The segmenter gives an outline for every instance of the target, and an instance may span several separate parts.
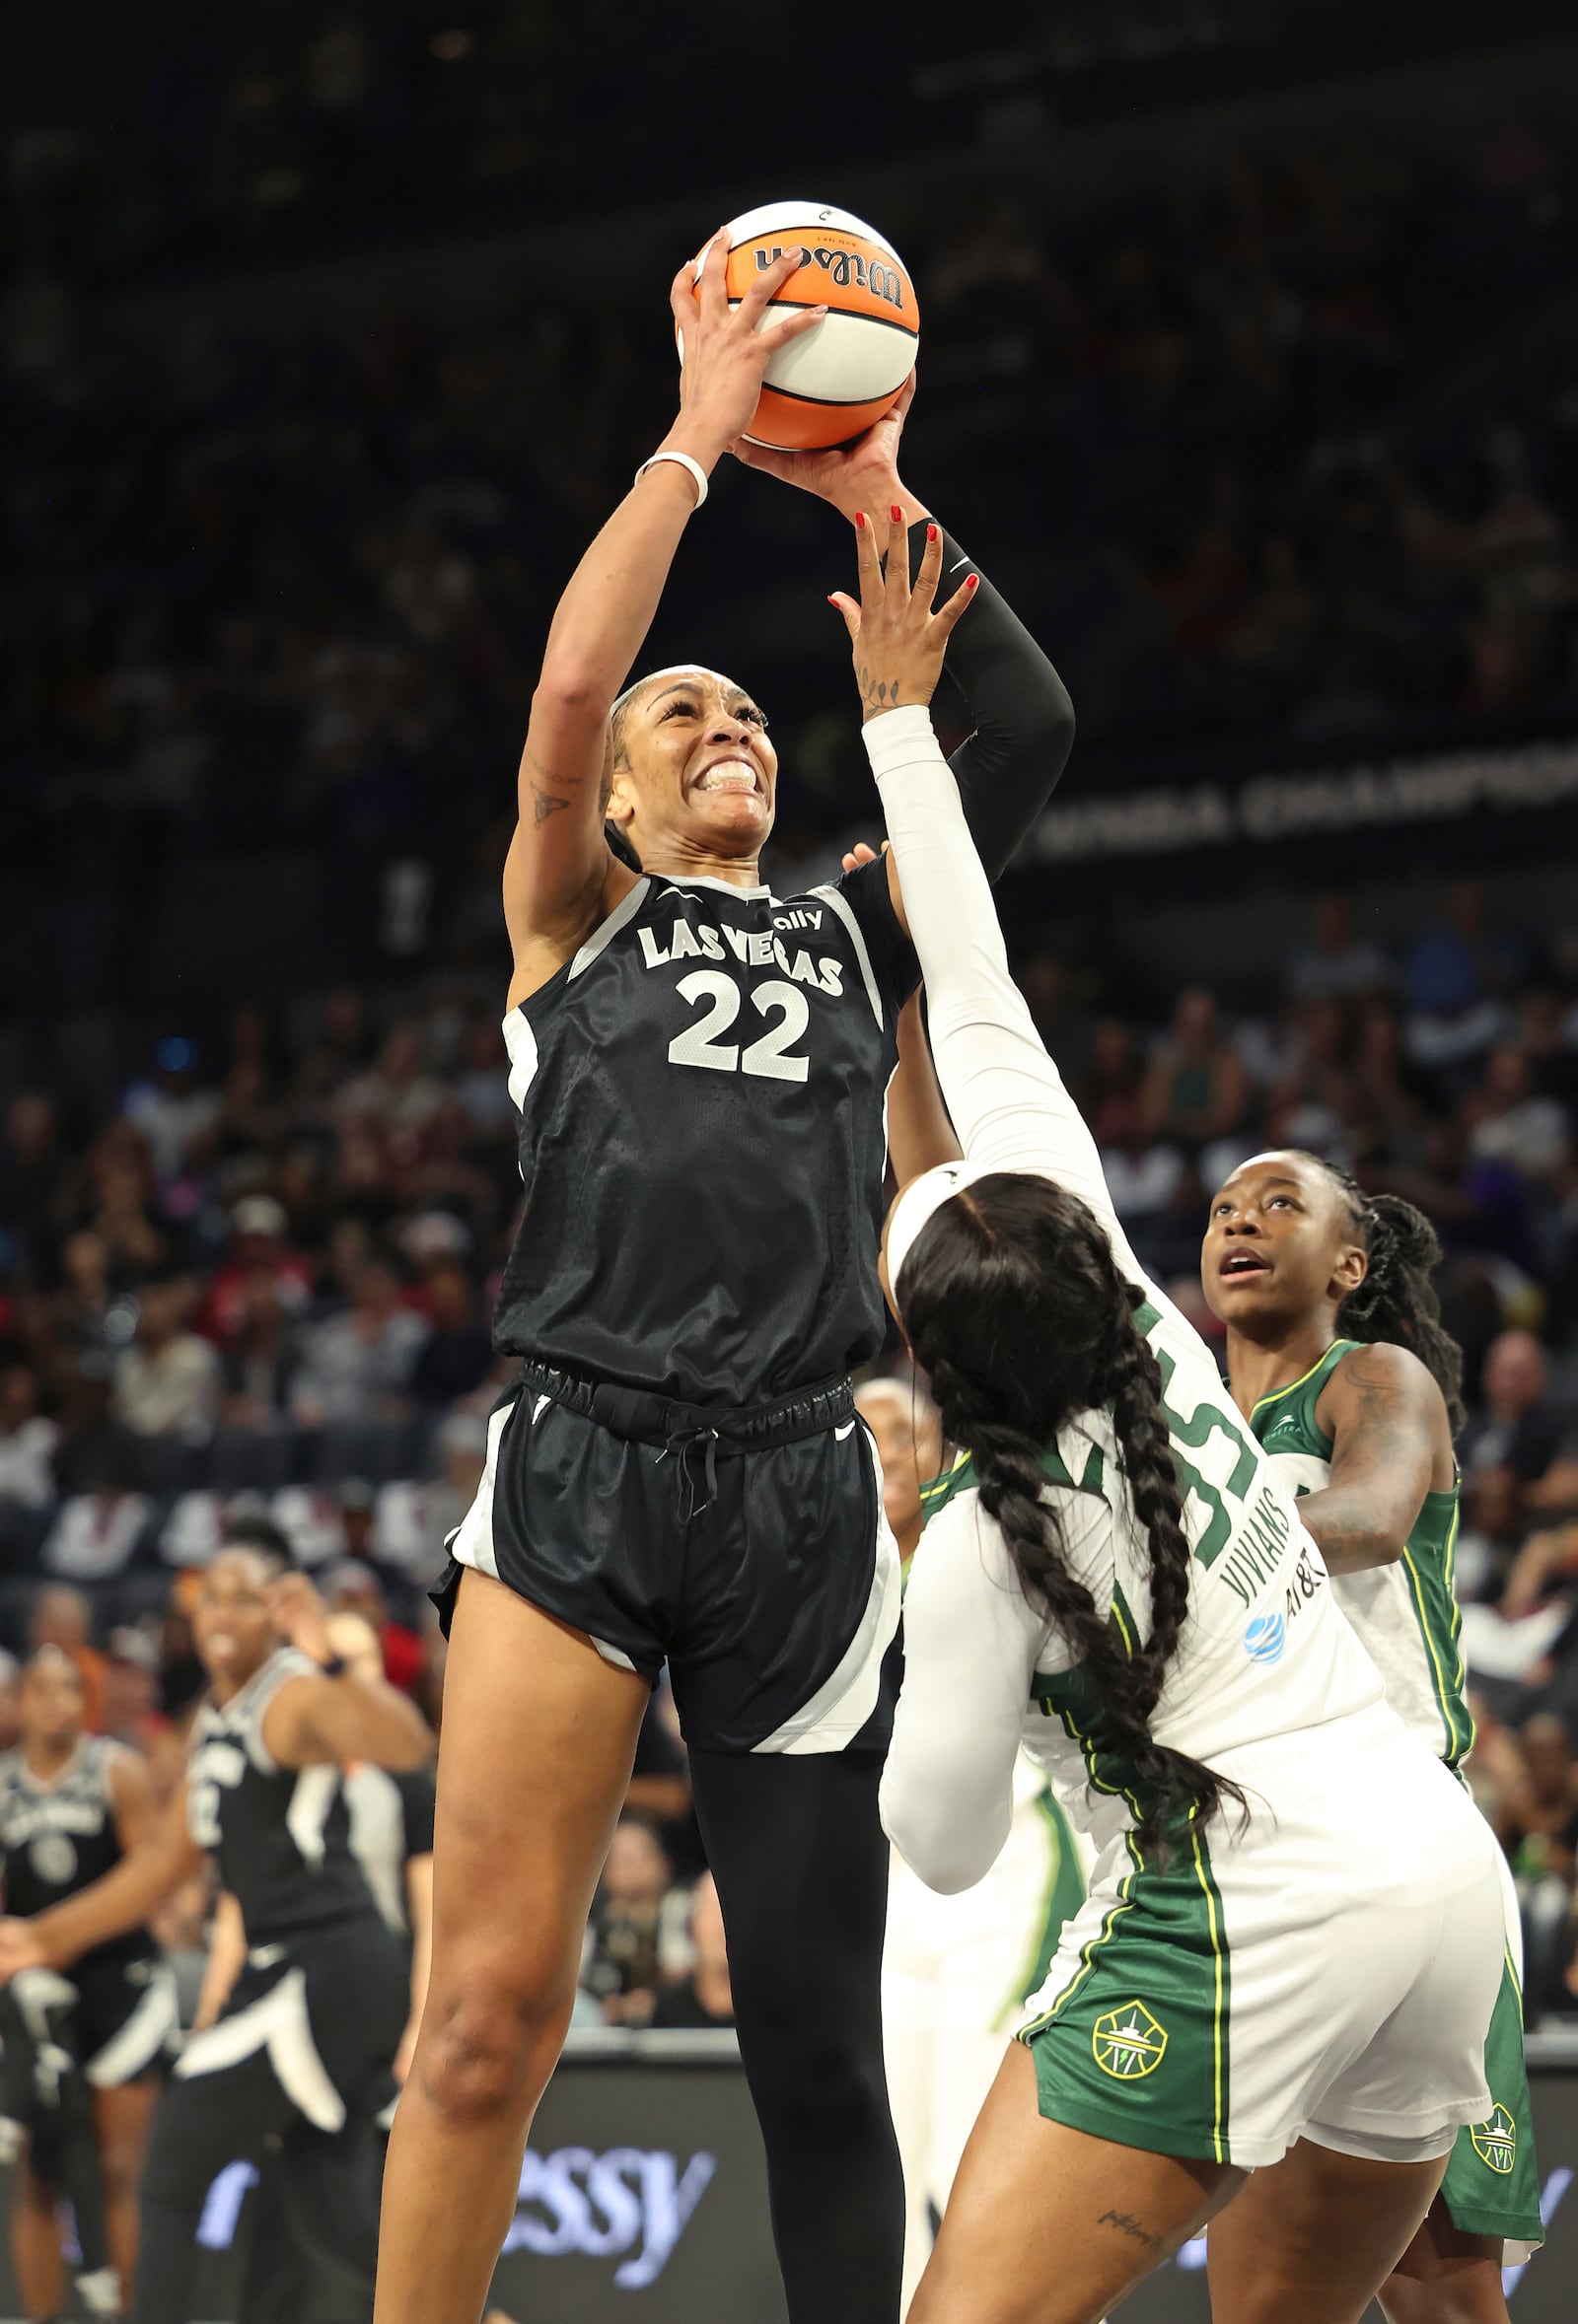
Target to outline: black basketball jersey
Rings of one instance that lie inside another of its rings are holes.
[[[512,1096],[520,1110],[524,1221],[504,1276],[494,1329],[498,1348],[711,1408],[746,1406],[850,1371],[881,1347],[884,1317],[876,1271],[886,1159],[885,1093],[897,1062],[896,1020],[919,973],[879,863],[787,900],[706,877],[644,876],[560,971],[507,1018]]]
[[[262,1736],[263,1715],[281,1685],[294,1676],[315,1674],[319,1665],[292,1649],[277,1652],[228,1704],[203,1703],[194,1725],[187,1780],[188,1825],[194,1842],[216,1855],[222,1885],[237,1897],[250,1944],[377,1912],[373,1897],[349,1845],[350,1822],[341,1771],[335,1764],[283,1769],[270,1756]]]
[[[31,1918],[80,1891],[112,1869],[122,1856],[116,1825],[110,1772],[125,1747],[107,1737],[84,1736],[56,1778],[45,1782],[32,1775],[20,1747],[0,1756],[0,1851],[3,1855],[6,1910],[13,1915]],[[111,1953],[128,1960],[151,1957],[156,1947],[145,1930],[136,1930],[94,1951],[94,1959]]]

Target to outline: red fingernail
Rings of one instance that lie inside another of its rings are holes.
[[[830,605],[837,606],[837,598],[833,595],[829,594],[826,600]]]
[[[902,512],[899,505],[894,504],[891,508],[891,518],[896,524],[901,520]]]
[[[972,590],[978,587],[979,583],[979,576],[975,574],[970,574],[968,578],[967,583],[967,587]]]
[[[863,529],[867,521],[863,512],[857,512],[855,519],[856,528]]]
[[[935,542],[938,538],[938,527],[934,524],[929,524],[927,528],[927,536],[928,542]]]

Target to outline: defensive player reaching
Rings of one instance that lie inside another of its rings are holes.
[[[377,2313],[381,2324],[473,2324],[515,2204],[523,2143],[570,2016],[583,1930],[654,1679],[669,1660],[704,1843],[722,1903],[740,2043],[766,2148],[774,2228],[792,2324],[895,2324],[899,2295],[903,2194],[882,2072],[880,1974],[888,1861],[876,1801],[892,1710],[899,1575],[869,1437],[855,1414],[849,1373],[876,1353],[884,1328],[876,1266],[885,1159],[884,1100],[916,961],[884,865],[779,901],[757,866],[772,827],[777,759],[759,708],[745,688],[703,667],[667,668],[622,693],[708,473],[752,418],[770,352],[817,317],[754,327],[799,255],[789,250],[730,313],[715,243],[694,295],[688,266],[672,290],[685,349],[680,420],[572,577],[551,627],[526,744],[503,900],[515,960],[505,1026],[520,1123],[525,1214],[494,1320],[496,1344],[523,1359],[519,1380],[492,1416],[483,1485],[454,1541],[428,2007],[390,2145]],[[989,586],[960,585],[955,671],[978,725],[960,766],[979,846],[1000,867],[1062,766],[1073,721],[1057,675]],[[897,504],[899,411],[845,453],[754,459],[856,517],[865,491]]]
[[[153,1938],[141,1925],[129,1928],[74,1960],[69,1978],[42,1966],[15,1982],[0,1999],[0,2149],[14,2162],[27,2136],[14,2195],[13,2253],[20,2288],[32,2316],[46,2319],[64,2310],[60,2198],[71,2203],[79,2248],[78,2294],[89,2313],[117,2314],[135,2265],[139,2177],[158,2087],[157,2071],[177,2027],[176,1987]],[[0,1760],[0,1832],[6,1912],[29,1919],[83,1891],[147,1840],[158,1818],[146,1768],[137,1754],[107,1738],[86,1734],[84,1687],[77,1666],[60,1650],[47,1646],[31,1657],[19,1690],[20,1744]]]
[[[261,1549],[226,1548],[204,1573],[193,1617],[197,1647],[213,1685],[193,1727],[186,1781],[154,1834],[91,1886],[31,1919],[0,1923],[0,1975],[69,1964],[134,1928],[214,1855],[223,1886],[238,1902],[251,1952],[216,2022],[188,2040],[159,2103],[142,2187],[141,2233],[131,2324],[189,2324],[200,2211],[217,2166],[280,2135],[303,2235],[371,2290],[375,2257],[376,2116],[391,2092],[389,2070],[407,2014],[407,1967],[352,1853],[340,1764],[360,1758],[400,1770],[421,1764],[432,1740],[415,1707],[381,1680],[359,1679],[330,1655],[324,1609],[305,1575],[283,1574]]]
[[[1352,1179],[1308,1153],[1270,1151],[1241,1165],[1215,1195],[1202,1253],[1203,1293],[1226,1329],[1232,1397],[1279,1474],[1299,1496],[1299,1517],[1321,1547],[1336,1597],[1383,1675],[1390,1705],[1447,1768],[1458,1768],[1471,1741],[1451,1571],[1459,1509],[1453,1430],[1460,1417],[1461,1352],[1443,1330],[1430,1278],[1440,1247],[1425,1218],[1395,1195],[1366,1198]],[[1509,1870],[1499,1858],[1505,1909],[1506,1960],[1483,2062],[1492,2104],[1488,2117],[1460,2131],[1438,2198],[1379,2297],[1393,2324],[1507,2324],[1501,2266],[1526,2259],[1542,2239],[1540,2187],[1523,2046],[1520,1914]],[[1279,2197],[1280,2172],[1266,2172],[1211,2230],[1211,2261],[1242,2240],[1247,2258]]]
[[[1499,1981],[1503,1932],[1493,1840],[1457,1783],[1409,1738],[1340,1610],[1294,1502],[1237,1414],[1200,1338],[1141,1271],[1113,1214],[1095,1148],[1009,976],[1001,933],[926,711],[940,657],[927,569],[912,595],[900,556],[881,576],[874,539],[860,537],[861,606],[847,601],[871,755],[926,981],[936,1069],[965,1156],[906,1186],[889,1216],[885,1255],[897,1310],[935,1391],[947,1437],[969,1454],[916,1552],[906,1603],[906,1671],[883,1792],[884,1818],[898,1847],[935,1887],[964,1888],[988,1866],[1010,1825],[1014,1761],[1027,1730],[1099,1849],[1091,1886],[970,2138],[909,2324],[1084,2324],[1106,2310],[1239,2190],[1246,2172],[1289,2159],[1284,2196],[1246,2266],[1218,2268],[1211,2288],[1217,2324],[1351,2324],[1411,2239],[1436,2193],[1458,2128],[1487,2111],[1481,2055]]]

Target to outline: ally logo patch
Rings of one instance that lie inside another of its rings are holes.
[[[1508,2110],[1498,2102],[1489,2118],[1471,2128],[1470,2137],[1475,2150],[1489,2169],[1498,2175],[1509,2175],[1515,2167],[1517,2140],[1516,2126]]]
[[[1169,2040],[1166,2030],[1144,2005],[1136,2000],[1096,2019],[1092,2032],[1093,2055],[1100,2069],[1114,2079],[1128,2080],[1140,2078],[1154,2072],[1161,2062]]]
[[[1285,1648],[1286,1636],[1285,1618],[1279,1611],[1257,1616],[1248,1624],[1244,1639],[1245,1650],[1253,1660],[1263,1665],[1272,1665],[1280,1659]]]

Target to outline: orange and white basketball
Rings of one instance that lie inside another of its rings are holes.
[[[795,338],[768,362],[762,394],[748,434],[751,441],[782,450],[820,449],[844,442],[873,424],[894,404],[916,360],[919,316],[913,286],[892,244],[859,218],[833,207],[781,201],[753,209],[731,222],[726,280],[731,306],[738,306],[756,274],[797,244],[811,254],[763,312],[762,327],[798,307],[825,305],[830,311],[817,327]]]

